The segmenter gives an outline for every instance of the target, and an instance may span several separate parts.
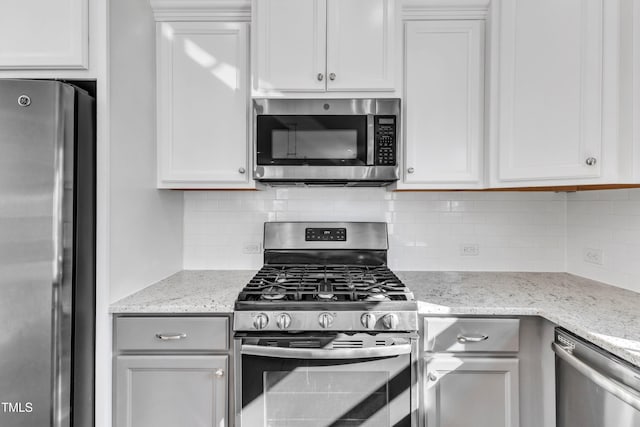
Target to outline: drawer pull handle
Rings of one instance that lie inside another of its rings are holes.
[[[484,341],[488,339],[490,337],[487,335],[479,335],[471,336],[459,334],[457,337],[457,341],[461,343],[475,343]]]
[[[184,339],[188,336],[187,335],[186,333],[175,333],[171,334],[161,333],[157,333],[155,338],[166,341],[171,340],[177,340]]]

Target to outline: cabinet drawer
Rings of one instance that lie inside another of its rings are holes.
[[[519,319],[458,318],[425,318],[425,339],[424,350],[432,352],[517,352],[519,348]]]
[[[228,318],[223,317],[117,317],[115,323],[116,351],[147,350],[227,350],[229,345],[229,327]]]

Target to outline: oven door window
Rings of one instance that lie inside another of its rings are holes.
[[[321,427],[382,426],[409,427],[411,423],[410,415],[411,409],[411,386],[410,355],[404,355],[376,359],[318,360],[285,359],[242,355],[242,427],[252,426],[273,427]]]
[[[367,115],[341,116],[327,116],[323,115],[309,116],[263,115],[257,117],[257,165],[307,165],[324,166],[336,165],[343,166],[356,166],[367,165]]]

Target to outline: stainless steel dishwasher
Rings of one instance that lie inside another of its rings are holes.
[[[556,355],[556,397],[557,427],[640,427],[640,369],[558,327],[555,333],[555,342],[551,345]]]

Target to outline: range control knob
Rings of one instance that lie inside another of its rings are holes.
[[[398,326],[399,321],[397,316],[398,315],[390,313],[392,314],[387,314],[383,316],[382,320],[383,324],[386,329],[396,329]]]
[[[360,319],[362,326],[363,326],[367,329],[375,329],[376,319],[375,315],[371,313],[366,313],[362,315]]]
[[[280,314],[277,318],[276,323],[279,329],[288,329],[291,324],[291,318],[289,314],[283,313],[284,314]]]
[[[324,312],[326,313],[321,313],[318,318],[318,321],[321,327],[326,329],[331,327],[333,323],[334,319],[334,317],[329,313]]]
[[[260,313],[254,317],[253,324],[254,327],[258,330],[264,329],[268,324],[269,320],[268,316],[264,313]]]

